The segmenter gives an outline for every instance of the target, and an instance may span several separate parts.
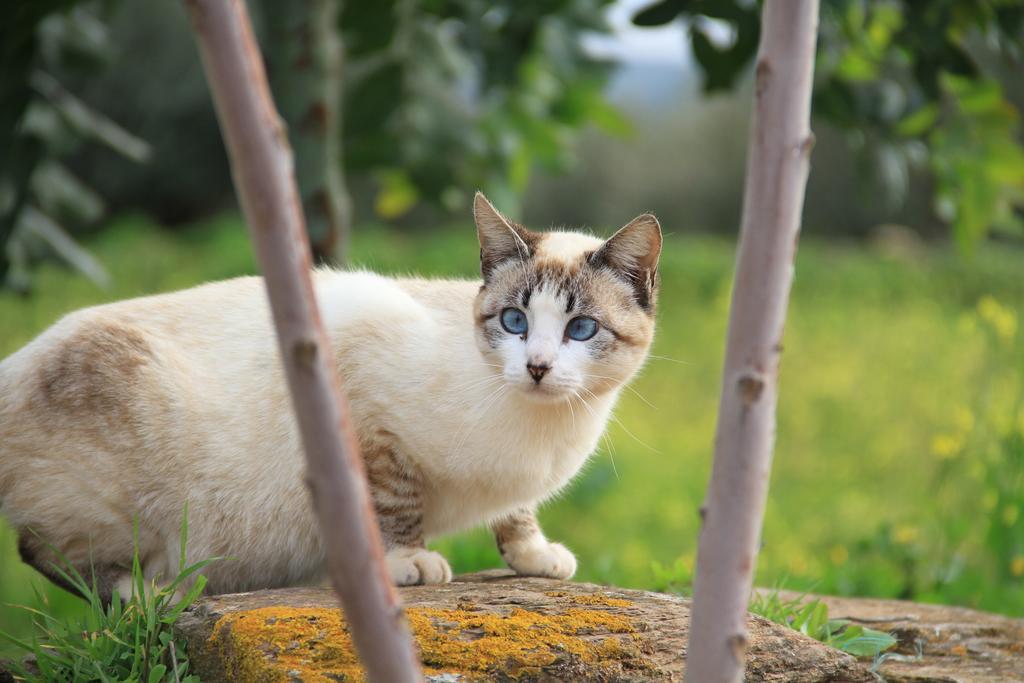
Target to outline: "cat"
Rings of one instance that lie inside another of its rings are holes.
[[[395,279],[367,272],[314,271],[315,293],[348,397],[386,552],[387,569],[396,585],[450,582],[453,573],[444,557],[426,548],[426,539],[489,523],[504,561],[518,574],[565,579],[574,575],[577,560],[565,546],[546,540],[535,516],[536,507],[565,488],[594,450],[620,391],[644,363],[654,334],[661,229],[654,215],[640,215],[606,241],[578,232],[533,232],[507,219],[479,192],[474,201],[482,280]],[[188,561],[228,555],[204,570],[211,594],[308,583],[323,573],[324,556],[303,478],[304,462],[261,278],[244,277],[180,291],[92,307],[69,314],[0,364],[0,509],[18,533],[22,559],[62,586],[54,566],[57,551],[84,575],[93,572],[102,596],[129,595],[134,526],[142,568],[147,578],[174,577],[179,556],[179,524],[187,503],[190,523]]]

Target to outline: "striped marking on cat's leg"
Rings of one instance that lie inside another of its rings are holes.
[[[575,573],[577,562],[571,552],[563,544],[549,542],[544,536],[533,511],[523,508],[491,524],[501,554],[506,563],[519,575],[567,579]]]
[[[76,562],[70,561],[53,547],[38,537],[30,529],[23,529],[19,534],[18,551],[23,562],[31,566],[57,586],[84,599],[88,599],[73,583],[69,582],[61,572],[66,572],[70,569],[77,573],[87,584],[95,587],[96,594],[103,605],[110,605],[114,593],[125,579],[131,585],[129,569],[113,564],[95,563],[90,560],[80,559]],[[126,600],[130,595],[122,590],[119,595]],[[88,545],[88,539],[83,545]]]
[[[426,549],[423,532],[422,497],[422,480],[418,471],[397,455],[395,449],[385,443],[378,442],[364,445],[363,449],[368,481],[386,552],[385,558],[392,581],[398,586],[446,583],[452,580],[452,572],[445,558],[438,553]]]

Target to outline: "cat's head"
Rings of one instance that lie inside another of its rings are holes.
[[[660,225],[652,214],[642,214],[606,240],[575,232],[533,232],[504,218],[480,192],[474,200],[474,213],[481,249],[481,268],[484,282],[475,304],[477,343],[486,361],[500,368],[506,381],[528,396],[544,401],[564,401],[574,397],[585,399],[611,391],[628,381],[643,363],[653,338],[658,277],[657,268],[662,242]]]

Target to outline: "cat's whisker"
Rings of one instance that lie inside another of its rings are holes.
[[[600,434],[609,457],[610,462],[617,481],[620,480],[615,463],[614,452],[614,447],[610,438],[605,430]],[[589,405],[577,392],[573,392],[573,395],[580,400],[581,404],[590,414],[596,418],[592,408]],[[588,390],[591,395],[595,395],[594,394]],[[585,387],[580,387],[585,390]]]
[[[613,471],[618,482],[620,479],[615,462],[615,457],[614,448],[610,439],[607,434],[606,430],[602,430],[601,437],[606,451],[607,451]],[[589,412],[591,416],[597,419],[593,410],[589,405],[577,392],[573,392],[574,397],[580,400],[581,405]],[[594,392],[590,392],[592,396]]]
[[[606,431],[602,433],[602,437],[609,455],[609,457],[613,472],[617,481],[621,481],[615,462],[615,452],[612,440],[611,440]]]
[[[491,408],[498,403],[504,391],[510,386],[503,383],[495,390],[484,399],[481,403],[482,408],[473,421],[469,425],[464,424],[456,437],[458,441],[456,446],[450,452],[450,456],[455,456],[459,454],[471,435],[476,426],[482,421],[484,417]]]
[[[660,355],[648,354],[648,358],[658,360],[662,360],[676,363],[686,365],[692,365],[690,362],[669,357]]]
[[[658,410],[657,406],[656,406],[647,399],[638,391],[629,384],[622,385],[638,397],[646,404],[653,409]],[[615,378],[587,373],[583,375],[590,379],[602,379],[612,381],[617,381]]]
[[[460,394],[475,388],[483,388],[495,382],[504,380],[503,375],[489,375],[482,378],[476,378],[454,388],[455,392]]]
[[[616,422],[623,430],[625,432],[638,443],[648,449],[657,454],[662,455],[661,451],[651,446],[640,439],[627,428],[624,424],[613,412],[609,412],[608,417]],[[598,397],[590,390],[585,387],[580,388],[589,393],[593,398],[597,399]]]
[[[489,374],[482,377],[474,377],[454,387],[457,392],[474,386],[479,384],[483,384],[494,379],[499,379],[503,376],[495,374]]]
[[[468,439],[468,433],[476,423],[479,417],[471,423],[463,422],[459,429],[454,436],[452,440],[453,445],[449,452],[449,456],[452,456],[459,452],[464,444],[466,439]],[[499,387],[489,394],[480,405],[484,405],[488,400],[500,391],[501,387]]]
[[[597,417],[592,408],[585,400],[585,399],[576,392],[574,392],[574,396],[579,400],[582,407],[587,410],[588,414],[592,417],[596,419]]]

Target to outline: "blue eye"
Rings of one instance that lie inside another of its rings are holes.
[[[577,341],[586,341],[593,337],[598,331],[598,322],[592,318],[584,316],[573,318],[568,324],[566,330],[566,336]]]
[[[521,310],[514,308],[507,308],[502,311],[500,320],[503,328],[510,334],[521,335],[527,333],[528,325],[526,316]]]

